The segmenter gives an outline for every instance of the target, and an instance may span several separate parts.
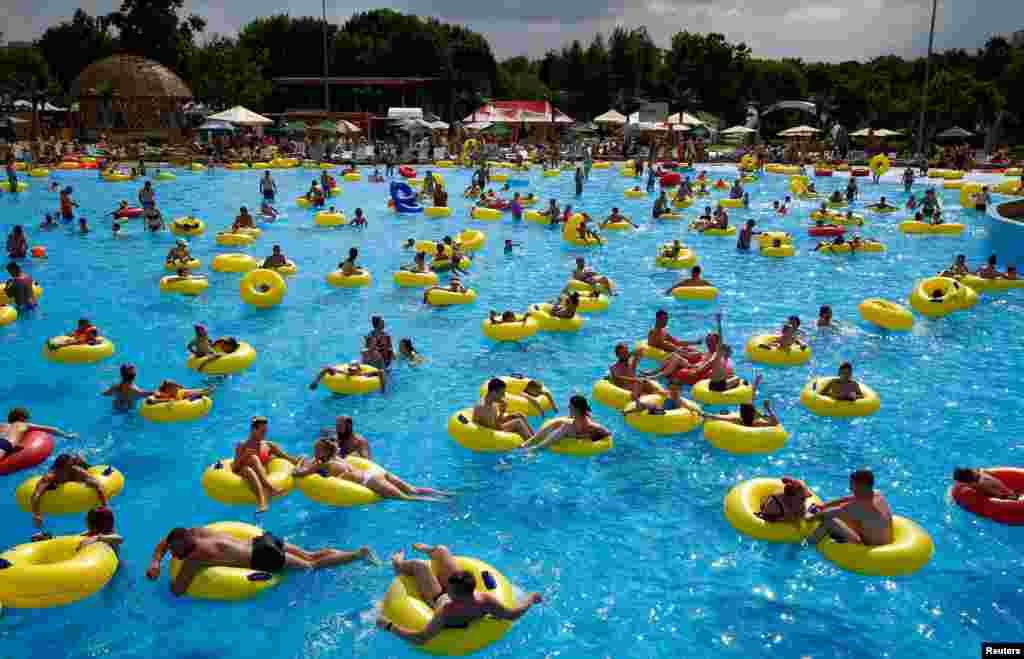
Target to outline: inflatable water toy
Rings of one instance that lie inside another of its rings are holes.
[[[324,476],[321,472],[294,479],[296,488],[307,498],[315,502],[336,507],[350,507],[374,504],[382,500],[380,496],[365,486],[339,477]],[[383,474],[385,470],[375,463],[355,455],[348,455],[343,460],[363,472],[373,475]]]
[[[581,313],[591,314],[604,312],[609,308],[610,302],[609,296],[603,293],[599,293],[596,297],[593,294],[580,296],[577,311]]]
[[[212,407],[213,401],[209,397],[204,396],[192,399],[156,399],[152,397],[145,398],[138,411],[142,417],[150,421],[158,423],[187,422],[197,420],[206,416]]]
[[[562,233],[562,237],[564,241],[576,246],[584,246],[589,247],[604,245],[604,240],[599,237],[595,238],[589,236],[585,239],[581,240],[578,234],[578,227],[584,218],[581,213],[574,213],[563,226]]]
[[[868,416],[877,412],[880,407],[880,400],[878,394],[870,387],[862,383],[858,383],[863,397],[854,401],[839,400],[820,394],[836,377],[819,377],[810,379],[801,392],[800,401],[806,408],[816,415],[843,418]]]
[[[704,425],[704,439],[720,450],[736,454],[762,454],[771,453],[782,448],[788,439],[789,434],[781,425],[773,426],[747,426],[737,423],[719,420],[707,420]],[[739,421],[739,414],[730,414],[729,417]]]
[[[314,224],[323,227],[333,227],[345,225],[348,221],[344,213],[327,211],[319,211],[314,216]]]
[[[764,256],[776,258],[784,258],[794,256],[796,252],[792,243],[787,243],[777,247],[772,245],[764,246],[763,244],[760,248],[760,254]]]
[[[704,229],[700,231],[700,234],[708,236],[725,237],[737,235],[735,226],[729,226],[725,229],[719,228],[714,228]]]
[[[322,382],[326,388],[334,393],[344,395],[363,395],[381,390],[381,380],[379,376],[380,371],[375,367],[365,364],[358,364],[359,374],[348,374],[348,365],[335,365],[337,372],[333,374],[328,374],[323,377]]]
[[[885,154],[880,153],[875,155],[869,160],[868,167],[875,176],[880,177],[884,175],[891,167],[891,163],[889,159]]]
[[[909,331],[913,325],[913,315],[907,308],[897,303],[878,298],[870,298],[863,301],[858,307],[858,311],[863,319],[885,329],[893,331]]]
[[[478,220],[491,221],[497,221],[502,219],[502,215],[501,211],[497,209],[477,206],[473,206],[471,213],[471,217]]]
[[[893,543],[880,546],[871,546],[849,543],[838,543],[827,535],[817,546],[818,551],[828,560],[837,566],[848,571],[869,576],[906,576],[919,570],[929,562],[934,552],[934,545],[928,533],[914,522],[902,516],[894,515],[892,519],[893,535]]]
[[[848,202],[846,200],[838,201],[839,202],[828,200],[825,205],[829,208],[845,208],[848,206]]]
[[[666,397],[661,395],[646,395],[639,398],[640,403],[655,407],[660,412],[652,414],[650,410],[636,411],[636,404],[631,402],[624,408],[626,424],[632,428],[641,432],[660,435],[681,434],[689,432],[701,425],[702,421],[701,417],[688,408],[682,407],[670,410],[663,410],[662,406]]]
[[[269,308],[280,304],[287,292],[287,285],[284,279],[278,272],[268,269],[255,269],[244,275],[239,284],[240,296],[245,303],[260,308]]]
[[[251,489],[241,477],[233,472],[231,467],[233,460],[229,458],[217,461],[205,470],[201,479],[202,488],[211,499],[229,505],[258,505],[258,499]],[[269,461],[266,465],[267,479],[273,488],[286,493],[293,489],[294,483],[292,476],[293,466],[289,461],[278,458]]]
[[[510,412],[517,412],[529,416],[541,416],[545,413],[553,410],[550,400],[547,396],[551,395],[550,390],[541,383],[541,395],[531,399],[537,404],[531,404],[531,400],[523,393],[532,379],[527,377],[511,375],[497,378],[505,383],[506,389],[504,400]],[[483,382],[478,389],[482,401],[487,394],[488,382]]]
[[[515,433],[481,427],[472,421],[473,408],[465,408],[454,413],[449,419],[447,427],[448,435],[463,447],[476,452],[507,452],[520,447],[524,440]]]
[[[236,601],[249,599],[279,584],[281,579],[279,575],[247,568],[209,566],[200,568],[190,584],[186,592],[189,596],[198,599],[229,601]],[[207,525],[205,528],[230,535],[242,541],[251,541],[265,534],[264,530],[255,526],[239,522],[219,522]],[[169,578],[173,582],[182,566],[181,562],[172,558]]]
[[[580,438],[569,436],[561,439],[554,443],[547,446],[546,450],[557,454],[578,457],[591,457],[609,452],[614,446],[614,437],[610,436],[595,441],[588,438]],[[542,424],[538,432],[542,431],[555,423],[571,423],[572,419],[566,416],[553,418]]]
[[[769,232],[764,232],[757,236],[759,247],[769,247],[777,240],[784,245],[793,243],[793,236],[787,232],[775,231],[767,231]]]
[[[249,246],[255,241],[254,237],[246,233],[222,232],[217,234],[215,241],[218,245],[227,246]]]
[[[80,549],[83,539],[80,535],[55,537],[46,540],[19,545],[0,554],[0,602],[10,608],[49,608],[67,605],[89,597],[104,588],[118,568],[118,556],[105,542],[97,542]]]
[[[703,379],[692,385],[691,394],[694,400],[707,405],[736,405],[752,403],[753,389],[749,384],[741,384],[723,392],[711,391],[709,379]]]
[[[246,342],[239,340],[237,349],[232,353],[214,352],[213,354],[200,357],[192,356],[187,360],[186,365],[191,370],[210,375],[227,375],[239,373],[247,369],[255,362],[257,354],[254,348]]]
[[[176,175],[170,172],[159,172],[153,177],[157,180],[164,181],[173,181],[177,180]]]
[[[14,190],[15,192],[26,191],[29,187],[27,183],[19,181],[17,182]],[[12,192],[11,185],[9,181],[0,181],[0,190],[8,192]]]
[[[204,221],[197,218],[189,217],[181,217],[172,221],[170,225],[170,230],[173,234],[181,236],[188,236],[192,237],[202,235],[206,230],[206,225]]]
[[[211,263],[211,269],[216,272],[227,273],[242,273],[257,269],[260,265],[255,258],[249,255],[240,253],[230,253],[216,255]]]
[[[111,182],[124,182],[132,180],[133,178],[130,174],[114,172],[104,172],[101,176],[104,181]]]
[[[515,322],[497,323],[492,323],[489,317],[481,322],[482,331],[486,337],[499,342],[517,341],[534,336],[540,329],[538,321],[531,315],[523,323],[524,315],[517,315]]]
[[[683,245],[677,256],[670,257],[666,255],[672,246],[670,242],[659,246],[658,251],[658,255],[655,261],[657,266],[672,269],[680,269],[689,268],[696,264],[697,260],[696,253]]]
[[[423,288],[437,285],[439,280],[437,274],[431,271],[422,273],[400,270],[395,272],[393,277],[394,283],[400,287],[413,288]]]
[[[144,209],[137,207],[126,207],[118,210],[114,213],[114,217],[120,219],[127,219],[139,217],[143,215]]]
[[[49,515],[76,514],[85,512],[100,505],[99,497],[95,490],[81,482],[68,482],[46,490],[40,500],[39,505],[40,512]],[[91,466],[87,471],[98,481],[108,500],[117,496],[122,492],[124,485],[124,476],[120,471],[108,465]],[[19,485],[15,493],[17,504],[24,512],[31,512],[31,498],[41,476],[28,479]]]
[[[8,454],[0,460],[0,476],[14,473],[21,470],[33,467],[45,461],[52,453],[55,445],[53,437],[48,433],[31,429],[24,436],[21,443],[21,450]]]
[[[469,624],[466,628],[445,629],[432,639],[418,648],[430,654],[448,656],[461,656],[477,652],[501,639],[511,628],[513,623],[487,616]],[[407,629],[420,630],[427,626],[433,616],[433,608],[423,600],[414,578],[406,575],[400,575],[395,577],[383,598],[382,613],[388,620]],[[457,555],[454,559],[460,570],[465,570],[473,574],[478,592],[487,592],[508,608],[515,608],[517,604],[515,589],[505,577],[493,567],[479,560]]]
[[[450,217],[452,213],[450,207],[444,206],[439,207],[437,206],[424,207],[424,215],[428,217],[437,218],[441,218]]]
[[[1024,501],[1005,499],[996,499],[986,496],[967,484],[961,483],[955,483],[951,489],[951,495],[954,501],[962,508],[975,514],[1003,524],[1014,525],[1024,525]],[[1008,488],[1017,494],[1024,493],[1024,469],[1004,467],[985,468],[986,472],[997,478]]]
[[[701,301],[705,302],[714,301],[719,296],[719,290],[713,286],[683,286],[675,288],[672,292],[673,297],[678,300],[695,301]]]
[[[925,222],[920,222],[912,220],[907,220],[898,225],[899,230],[904,233],[909,234],[946,235],[960,235],[965,230],[965,225],[961,223],[951,223],[933,224]]]
[[[616,385],[606,378],[602,378],[594,383],[591,392],[592,397],[598,402],[606,406],[620,411],[624,410],[633,403],[631,392]],[[669,392],[656,382],[653,382],[659,396],[667,396]]]
[[[0,326],[4,326],[12,323],[16,321],[18,317],[17,309],[13,306],[0,306]]]
[[[643,198],[647,196],[646,192],[642,190],[626,189],[623,194],[626,199],[632,199]]]
[[[817,522],[804,519],[792,522],[768,522],[757,515],[766,499],[773,494],[782,494],[786,485],[779,479],[771,478],[755,478],[740,483],[733,487],[724,499],[724,513],[727,520],[737,531],[751,537],[761,540],[778,543],[800,543],[810,536],[818,526]],[[812,492],[812,496],[806,501],[820,506],[823,501]]]
[[[866,209],[874,213],[879,214],[890,214],[895,212],[900,209],[894,206],[888,205],[883,207],[878,204],[874,204],[866,206]],[[863,224],[862,220],[859,224]]]
[[[456,292],[448,290],[435,289],[428,292],[426,296],[427,305],[436,306],[445,306],[471,304],[476,301],[477,295],[474,289],[469,289],[464,292]]]
[[[72,341],[72,337],[64,336],[57,336],[50,339],[43,347],[43,353],[47,360],[55,363],[70,364],[93,364],[108,358],[113,355],[115,348],[113,343],[104,337],[97,337],[95,344],[81,344],[69,345],[55,349],[50,348],[51,343],[58,345]]]
[[[197,258],[193,258],[186,260],[171,260],[165,261],[165,270],[167,271],[174,272],[182,268],[190,270],[194,270],[201,267],[201,263]]]
[[[744,203],[743,199],[724,198],[719,200],[719,205],[725,208],[732,208],[737,209],[744,208]]]
[[[843,226],[826,225],[824,226],[812,226],[808,228],[808,235],[814,237],[832,237],[844,235],[846,230]]]
[[[295,276],[298,272],[297,264],[290,260],[286,260],[286,264],[279,266],[271,266],[265,269],[273,271],[281,275],[288,276]]]
[[[551,315],[552,304],[548,303],[534,304],[529,307],[529,312],[531,317],[536,320],[540,331],[547,332],[578,332],[582,327],[584,322],[582,317],[577,315],[572,318],[568,319],[559,318]]]
[[[407,183],[397,182],[390,183],[390,195],[394,205],[395,210],[400,213],[418,213],[422,212],[423,208],[418,202],[416,194],[413,190]]]
[[[802,365],[811,359],[812,349],[806,345],[794,345],[787,349],[782,349],[772,343],[778,336],[768,335],[755,335],[746,343],[746,353],[752,362],[776,366],[793,366]]]
[[[208,280],[204,277],[200,277],[184,279],[179,279],[174,276],[167,276],[160,279],[159,290],[164,293],[175,293],[187,296],[196,296],[207,290],[209,285]]]
[[[910,296],[910,304],[917,311],[926,317],[935,318],[943,317],[953,312],[969,308],[976,304],[977,294],[971,289],[950,278],[944,277],[931,277],[920,281],[915,287]]]
[[[371,275],[367,270],[362,270],[354,274],[346,276],[340,269],[330,272],[326,277],[326,280],[329,285],[339,288],[351,288],[369,286],[371,282]]]

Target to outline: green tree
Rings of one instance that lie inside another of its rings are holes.
[[[106,19],[92,16],[78,8],[70,21],[64,21],[47,29],[35,44],[45,59],[56,81],[64,91],[68,92],[82,70],[90,63],[113,54],[115,46],[114,40],[108,31]],[[73,43],[75,56],[69,57],[69,47]]]
[[[214,35],[193,51],[191,69],[196,72],[192,79],[192,90],[195,97],[204,102],[220,107],[239,105],[250,107],[260,106],[263,100],[271,92],[271,85],[262,74],[268,60],[266,51],[253,51],[239,44],[236,39]]]
[[[32,136],[37,135],[39,130],[39,107],[48,97],[52,98],[59,93],[59,88],[52,77],[46,60],[38,49],[33,47],[0,49],[0,93],[11,101],[18,100],[29,100],[32,104]]]
[[[188,75],[188,71],[183,71],[188,65],[195,36],[205,29],[206,21],[193,13],[182,19],[180,14],[184,6],[184,0],[123,0],[119,10],[106,15],[107,23],[118,30],[118,47],[122,50],[149,58]]]

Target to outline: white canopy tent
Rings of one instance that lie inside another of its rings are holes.
[[[745,126],[737,125],[721,131],[720,134],[723,135],[740,135],[753,134],[757,132],[755,129],[749,128]]]
[[[387,118],[393,120],[424,120],[424,115],[422,108],[412,108],[392,107],[388,109]]]
[[[207,120],[220,121],[225,121],[229,123],[245,126],[260,126],[274,124],[273,120],[253,112],[242,106],[236,106],[228,110],[206,117]]]
[[[627,123],[627,117],[613,109],[610,110],[600,115],[594,119],[594,123],[603,124],[623,124]]]
[[[850,134],[851,137],[866,137],[870,136],[879,137],[892,137],[901,135],[901,132],[884,129],[875,129],[865,128]]]
[[[698,118],[686,112],[682,112],[671,115],[667,118],[666,123],[671,124],[680,124],[686,126],[702,126],[706,124]]]
[[[784,130],[777,134],[780,136],[785,137],[813,136],[821,131],[819,129],[805,125],[799,126]]]

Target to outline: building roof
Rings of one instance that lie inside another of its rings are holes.
[[[108,90],[114,94],[127,97],[191,98],[193,94],[185,82],[171,70],[157,62],[133,55],[117,55],[96,61],[86,67],[72,86],[72,95],[77,97],[102,95],[103,90]]]

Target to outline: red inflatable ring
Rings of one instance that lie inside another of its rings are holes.
[[[140,216],[144,213],[144,209],[137,207],[130,207],[116,211],[115,217],[120,218],[132,218]]]
[[[961,483],[956,483],[951,490],[954,501],[964,509],[975,514],[1003,524],[1014,525],[1024,525],[1024,501],[1016,501],[992,499],[979,493],[971,487]],[[1024,493],[1024,469],[1002,467],[985,470],[1000,480],[1009,488],[1018,494]]]
[[[681,182],[681,177],[679,173],[675,172],[670,172],[663,175],[660,179],[660,183],[662,187],[669,187],[678,186]]]
[[[815,237],[832,237],[844,235],[846,231],[844,227],[832,225],[828,225],[824,226],[816,226],[808,228],[808,235]]]
[[[6,456],[0,460],[0,475],[7,475],[25,469],[33,467],[43,462],[52,454],[54,447],[53,437],[48,433],[37,431],[29,431],[23,439],[20,451]]]
[[[399,166],[399,173],[402,177],[409,178],[416,178],[416,172],[413,168],[406,166]]]

